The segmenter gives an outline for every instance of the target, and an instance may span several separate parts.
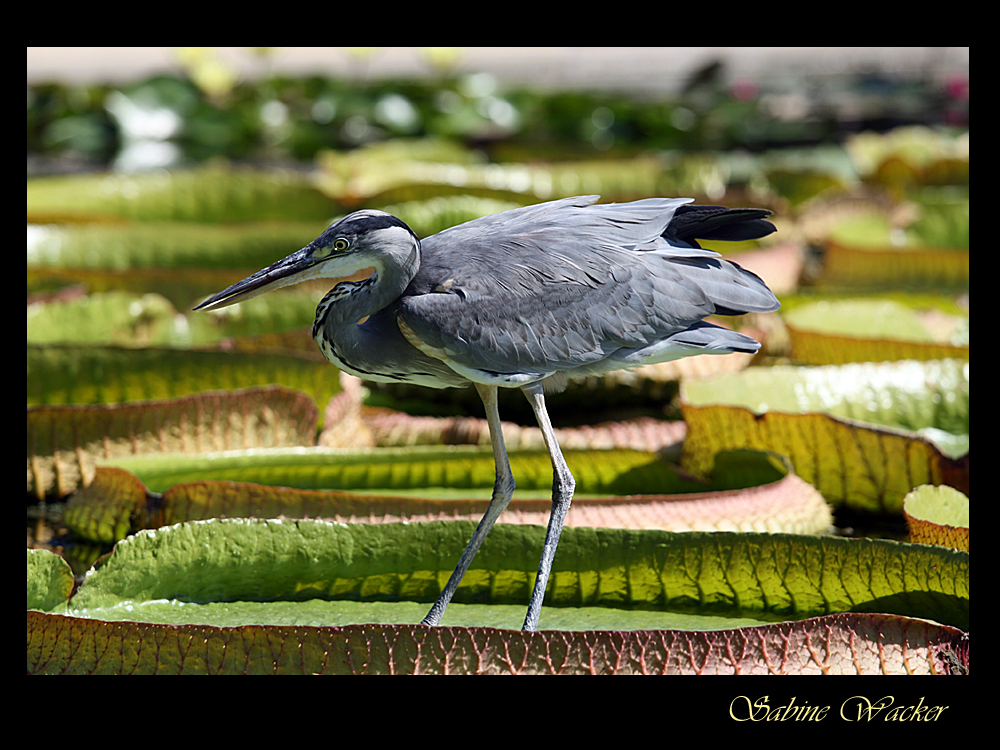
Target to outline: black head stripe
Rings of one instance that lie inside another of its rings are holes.
[[[354,213],[333,224],[324,233],[338,236],[345,235],[361,236],[370,232],[391,227],[400,227],[416,237],[412,230],[402,221],[393,215],[379,211],[362,210]]]

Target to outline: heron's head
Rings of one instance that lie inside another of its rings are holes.
[[[213,310],[246,300],[279,288],[318,278],[362,278],[385,271],[405,280],[404,286],[414,274],[419,263],[419,240],[406,224],[391,214],[376,210],[360,210],[334,223],[315,240],[300,250],[236,283],[199,304],[194,310]]]

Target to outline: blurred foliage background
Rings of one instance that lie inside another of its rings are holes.
[[[739,69],[741,54],[707,50],[685,70],[670,69],[671,59],[651,52],[640,69],[641,51],[619,63],[612,54],[592,54],[606,64],[600,89],[554,90],[532,82],[546,80],[546,69],[528,72],[517,82],[501,83],[497,75],[472,68],[476,55],[461,48],[414,48],[410,74],[388,80],[367,72],[389,51],[378,48],[322,48],[315,53],[316,66],[347,67],[348,76],[288,75],[280,63],[287,52],[281,48],[199,48],[176,48],[170,71],[131,81],[127,71],[116,72],[120,83],[30,81],[27,93],[27,147],[29,175],[83,168],[137,169],[194,163],[213,158],[273,163],[308,163],[326,149],[343,150],[398,137],[441,137],[473,146],[489,161],[542,160],[629,156],[647,151],[749,151],[842,145],[851,134],[866,131],[883,132],[906,124],[967,129],[969,113],[967,52],[942,48],[898,60],[889,52],[882,67],[852,48],[817,48],[838,61],[833,71],[818,69],[809,50],[748,75]],[[659,90],[640,89],[651,78],[660,80]],[[582,48],[576,52],[582,64],[592,55]],[[523,53],[511,47],[506,54],[514,59]]]

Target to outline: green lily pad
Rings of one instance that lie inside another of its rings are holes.
[[[754,368],[708,381],[682,383],[682,407],[689,427],[681,465],[698,475],[705,475],[716,452],[727,449],[771,450],[789,457],[797,474],[815,485],[829,501],[847,503],[850,507],[869,512],[900,513],[904,495],[919,484],[968,485],[968,468],[960,461],[969,451],[969,363],[955,360],[936,360],[925,362],[868,363],[837,366]]]
[[[874,611],[925,617],[960,627],[968,626],[968,555],[954,550],[884,541],[786,535],[642,531],[566,528],[556,558],[541,625],[549,608],[611,607],[621,610],[622,627],[628,629],[628,611],[638,609],[768,619],[798,619],[843,611]],[[217,519],[140,532],[121,542],[88,576],[69,606],[76,616],[111,607],[133,608],[144,601],[173,600],[193,605],[215,602],[300,602],[308,599],[430,603],[438,593],[476,525],[472,522],[435,522],[420,524],[336,524],[319,521]],[[481,605],[524,604],[529,596],[545,528],[498,525],[490,534],[457,592],[455,602]],[[872,575],[876,571],[894,570],[893,575]]]
[[[106,224],[102,223],[27,225],[27,264],[29,269],[52,268],[101,269],[119,272],[138,269],[156,269],[160,270],[185,268],[244,269],[254,270],[267,265],[306,244],[325,229],[327,223],[325,217],[309,221],[253,221],[221,224],[163,221]]]
[[[216,164],[185,170],[161,170],[135,174],[72,175],[29,179],[27,185],[27,217],[29,223],[108,220],[230,222],[276,219],[324,220],[338,211],[336,206],[319,192],[302,174],[287,170],[261,170]]]
[[[349,451],[321,448],[256,449],[191,455],[148,455],[121,457],[103,463],[125,469],[139,477],[152,491],[162,492],[179,483],[206,480],[226,480],[309,489],[376,490],[439,497],[469,497],[469,490],[479,490],[488,498],[496,476],[492,449],[476,446],[414,446],[406,448],[384,448]],[[628,450],[606,451],[566,451],[566,459],[577,480],[577,490],[581,493],[623,494],[703,491],[707,485],[682,475],[652,453]],[[546,498],[551,491],[552,469],[548,453],[542,450],[510,451],[510,461],[520,494],[533,491]]]
[[[315,355],[301,355],[292,351],[270,352],[266,355],[221,351],[195,351],[182,349],[79,346],[29,346],[27,350],[27,405],[76,404],[105,404],[131,401],[180,397],[208,390],[240,388],[277,383],[306,392],[319,404],[325,404],[339,389],[337,371]]]
[[[47,550],[41,549],[27,549],[27,609],[32,610],[51,611],[65,607],[74,585],[73,573],[64,559]]]
[[[904,511],[910,531],[910,540],[915,543],[936,544],[969,551],[970,514],[970,502],[968,496],[950,487],[924,485],[915,489],[907,495],[904,501]]]
[[[421,522],[456,519],[479,520],[485,512],[490,493],[487,488],[444,491],[369,488],[361,491],[313,490],[269,486],[241,481],[202,480],[174,485],[161,495],[150,493],[136,477],[121,468],[98,467],[91,483],[72,494],[63,517],[68,529],[85,538],[110,544],[136,531],[191,520],[240,517],[269,518],[315,518],[353,523]],[[606,527],[639,529],[760,531],[798,533],[826,533],[832,524],[830,509],[815,488],[789,472],[786,463],[769,454],[739,451],[719,453],[709,482],[693,492],[614,495],[577,493],[565,522],[570,526]],[[519,490],[499,522],[546,525],[551,506],[548,488]],[[574,454],[574,463],[602,459],[602,453]],[[654,472],[644,473],[649,490],[662,489]],[[426,474],[414,472],[415,482]],[[681,488],[692,489],[688,481]]]
[[[314,442],[318,415],[315,403],[304,393],[274,385],[239,390],[206,392],[177,398],[104,405],[29,406],[27,412],[27,492],[41,498],[48,494],[62,496],[93,479],[96,464],[111,457],[160,452],[201,453],[217,449],[254,446],[299,445]]]
[[[839,364],[849,362],[882,361],[911,359],[968,358],[969,345],[960,346],[947,341],[937,341],[915,310],[899,302],[885,299],[853,299],[834,301],[821,301],[795,308],[782,316],[792,338],[792,355],[795,360],[808,364]],[[966,317],[964,326],[967,332],[968,321]]]
[[[933,341],[931,334],[921,322],[915,311],[899,302],[881,299],[855,299],[835,301],[820,301],[810,305],[803,305],[783,315],[784,320],[791,325],[803,329],[855,336],[861,338],[890,338],[914,341]]]
[[[322,627],[299,625],[220,627],[201,625],[163,625],[140,622],[110,622],[27,612],[27,672],[35,674],[579,674],[969,674],[968,634],[923,620],[886,615],[835,615],[755,627],[705,631],[667,630],[544,631],[532,633],[484,627],[473,628],[380,624]]]

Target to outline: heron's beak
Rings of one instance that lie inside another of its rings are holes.
[[[313,277],[308,272],[325,259],[315,259],[308,246],[234,284],[199,304],[193,310],[214,310],[247,300],[282,287],[298,283]]]
[[[358,258],[350,256],[331,257],[322,253],[318,254],[314,246],[310,245],[236,283],[199,304],[194,310],[214,310],[247,300],[279,288],[318,278],[331,278],[337,282],[347,280],[361,280],[370,277],[375,271],[375,267]]]

